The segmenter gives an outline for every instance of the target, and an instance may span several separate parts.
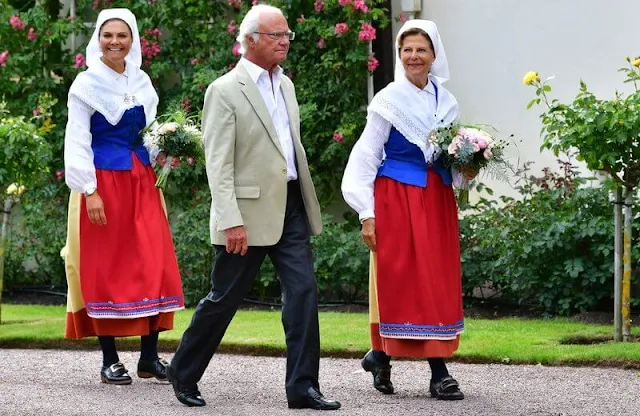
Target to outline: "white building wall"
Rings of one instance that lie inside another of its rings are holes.
[[[526,105],[534,96],[534,89],[522,85],[522,77],[527,71],[536,70],[544,77],[552,75],[557,76],[552,82],[553,96],[566,103],[577,95],[579,79],[583,79],[593,93],[602,98],[611,98],[616,89],[625,91],[629,86],[622,86],[623,75],[616,70],[625,65],[625,56],[640,56],[640,0],[421,0],[421,11],[416,15],[437,22],[450,64],[451,80],[445,85],[459,100],[463,121],[474,123],[487,123],[497,128],[506,136],[513,133],[519,141],[519,155],[522,161],[533,160],[538,171],[544,166],[555,166],[555,156],[547,151],[540,153],[540,107],[526,111]],[[516,195],[507,184],[481,178],[499,194]],[[393,0],[393,16],[401,13],[402,0]],[[414,0],[404,0],[404,4],[412,4]],[[396,32],[400,25],[395,23]]]

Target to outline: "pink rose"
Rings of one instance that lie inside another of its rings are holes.
[[[32,28],[30,28],[28,33],[28,37],[27,37],[29,41],[35,41],[37,36],[35,30]]]
[[[492,147],[490,146],[486,148],[485,147],[483,154],[483,158],[484,156],[485,160],[490,160],[493,156]]]
[[[33,115],[33,117],[37,117],[40,115],[40,111],[39,108],[35,108],[32,113]]]
[[[369,72],[374,72],[377,68],[379,66],[379,62],[375,57],[371,56],[370,56],[367,63],[367,68]]]
[[[194,166],[195,164],[195,159],[193,157],[189,157],[187,158],[187,162],[190,166]]]
[[[233,19],[232,21],[230,21],[227,27],[227,29],[228,33],[233,34],[234,34],[237,28]]]
[[[321,38],[317,43],[317,47],[320,49],[324,49],[325,47],[325,40]]]
[[[338,143],[343,143],[344,139],[344,137],[343,133],[339,132],[337,132],[333,134],[333,140]]]
[[[316,12],[321,12],[324,8],[324,2],[321,0],[316,0],[314,3],[314,7]]]
[[[362,23],[358,38],[362,41],[370,41],[376,39],[376,30],[374,27],[367,23]]]
[[[198,58],[192,58],[191,61],[190,61],[192,65],[196,65],[202,62],[202,59]]]
[[[16,14],[17,15],[12,15],[9,20],[11,26],[16,30],[24,30],[25,26],[18,15]]]
[[[238,56],[240,55],[240,51],[241,45],[239,43],[235,43],[232,49],[232,53],[234,56]]]
[[[342,35],[348,32],[349,28],[348,24],[346,23],[337,23],[335,26],[334,30],[334,34],[338,35]]]
[[[398,16],[398,21],[401,23],[405,23],[408,19],[407,15],[403,14],[405,13],[400,13]]]
[[[304,15],[303,14],[298,18],[296,19],[297,23],[300,23],[304,21],[305,19]]]
[[[0,67],[6,67],[6,63],[8,60],[9,55],[9,51],[7,50],[3,51],[5,52],[0,53]]]
[[[65,174],[64,170],[59,170],[56,172],[56,176],[58,181],[62,181],[64,178]]]
[[[339,0],[339,4],[344,7],[351,4],[351,0]]]
[[[366,14],[369,10],[368,6],[366,5],[364,0],[355,0],[354,4],[353,6],[354,10],[359,10]]]
[[[86,66],[86,63],[84,55],[82,53],[78,53],[75,57],[75,60],[74,67],[78,69]]]
[[[242,0],[228,0],[228,4],[232,7],[237,8],[235,9],[240,9],[242,4]]]

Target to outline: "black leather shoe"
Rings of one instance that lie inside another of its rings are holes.
[[[288,407],[292,409],[300,409],[307,408],[317,410],[338,410],[342,405],[337,401],[325,398],[319,390],[313,387],[310,387],[305,397],[301,399],[288,401]]]
[[[101,380],[103,383],[117,385],[128,385],[132,383],[132,380],[123,364],[119,362],[108,366],[103,366],[101,370]]]
[[[183,384],[176,378],[172,376],[171,366],[170,365],[166,367],[166,372],[167,379],[172,385],[176,398],[185,405],[191,407],[202,407],[206,405],[206,403],[198,389],[196,384]]]
[[[168,363],[164,359],[158,358],[154,361],[144,361],[140,360],[138,363],[137,372],[137,376],[140,378],[150,378],[154,377],[160,381],[167,381],[166,370]]]
[[[364,357],[361,362],[362,367],[365,371],[373,373],[373,384],[376,389],[384,394],[394,394],[394,388],[390,378],[391,370],[391,365],[381,363],[373,358],[373,351],[369,351]]]
[[[448,376],[443,379],[437,382],[430,382],[430,389],[431,397],[434,397],[440,400],[460,400],[464,399],[464,394],[460,391],[458,382],[450,376]]]

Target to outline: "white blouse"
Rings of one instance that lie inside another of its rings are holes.
[[[366,125],[359,139],[352,149],[344,174],[341,187],[343,196],[348,205],[358,213],[360,221],[370,218],[375,218],[374,207],[374,182],[381,164],[384,158],[384,146],[388,140],[392,124],[375,112],[369,112]],[[431,113],[435,112],[436,104],[435,90],[430,82],[423,90],[415,87],[417,98]],[[468,183],[463,175],[452,167],[453,186],[457,188],[467,187]],[[428,143],[426,152],[429,156],[425,155],[425,161],[436,152],[432,145]]]
[[[66,183],[71,190],[81,193],[90,192],[97,188],[93,151],[91,146],[92,142],[92,136],[90,132],[90,120],[96,110],[74,95],[68,95],[68,119],[65,134],[64,149],[65,179]],[[121,74],[111,70],[111,75],[116,82],[128,87],[128,78],[127,71]],[[158,154],[157,149],[148,149],[152,162]],[[132,100],[128,107],[129,109],[140,104]]]

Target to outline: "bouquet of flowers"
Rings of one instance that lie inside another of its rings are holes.
[[[167,180],[172,168],[178,165],[182,158],[186,158],[191,166],[204,160],[204,152],[202,134],[200,130],[190,118],[182,111],[177,111],[169,115],[160,117],[167,120],[144,133],[143,141],[148,148],[153,148],[166,155],[166,160],[160,171],[155,186],[164,190],[167,185]]]
[[[453,167],[464,174],[476,174],[482,169],[489,168],[494,176],[504,176],[504,168],[509,167],[504,157],[504,151],[505,143],[497,140],[484,130],[471,126],[456,124],[452,125],[434,130],[430,135],[429,141],[441,150],[439,159],[446,168]],[[458,203],[468,203],[468,190],[459,190]]]

